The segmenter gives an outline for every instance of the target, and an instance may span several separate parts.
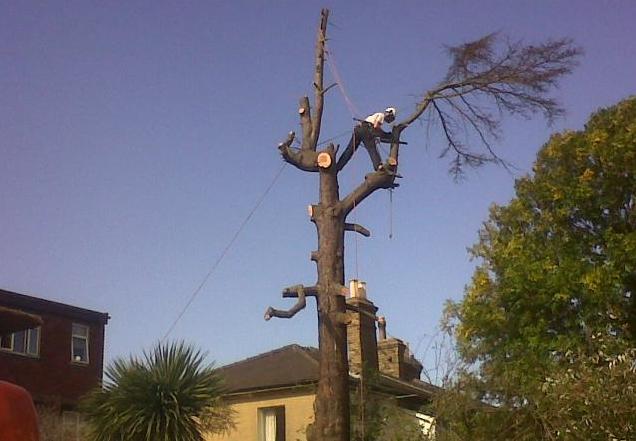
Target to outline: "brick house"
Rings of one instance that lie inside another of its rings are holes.
[[[305,430],[313,419],[313,408],[318,378],[319,357],[318,349],[291,344],[220,368],[226,379],[226,393],[223,398],[235,411],[235,428],[224,434],[208,434],[207,441],[302,441],[306,439]],[[431,430],[433,419],[418,410],[427,404],[440,389],[419,379],[423,367],[410,352],[407,345],[398,338],[387,338],[385,318],[376,316],[377,307],[367,298],[365,284],[357,281],[351,281],[350,297],[346,301],[350,321],[347,326],[348,350],[350,374],[349,382],[352,391],[359,387],[362,371],[374,376],[373,390],[369,392],[393,401],[412,415],[425,431]],[[375,329],[378,322],[379,332]]]
[[[0,289],[0,307],[24,312],[39,318],[42,325],[25,330],[0,335],[0,379],[22,386],[31,394],[36,404],[51,405],[64,411],[71,411],[76,409],[80,397],[99,384],[102,378],[104,351],[104,330],[109,318],[108,314]]]

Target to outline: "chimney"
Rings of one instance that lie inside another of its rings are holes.
[[[383,316],[378,319],[380,331],[380,340],[378,344],[378,357],[379,369],[381,373],[402,379],[408,381],[415,379],[420,379],[420,375],[423,368],[422,364],[411,354],[409,348],[402,340],[395,338],[386,339],[386,321]]]
[[[375,319],[375,314],[378,308],[366,297],[366,283],[354,279],[350,281],[350,296],[346,301],[348,305],[352,307],[349,312],[351,320],[347,327],[349,362],[350,371],[356,373],[361,373],[363,368],[374,371],[378,371],[378,349],[376,336]]]
[[[382,341],[387,339],[386,328],[386,318],[383,316],[379,316],[378,319],[379,336],[379,340]]]

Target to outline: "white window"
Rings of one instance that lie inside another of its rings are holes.
[[[71,345],[72,349],[71,358],[72,361],[78,363],[88,364],[89,360],[89,327],[81,324],[73,323],[72,328],[72,332]]]
[[[274,407],[258,408],[258,419],[259,441],[285,441],[285,406],[278,406]]]
[[[39,356],[40,327],[37,327],[0,336],[0,350],[33,356]]]

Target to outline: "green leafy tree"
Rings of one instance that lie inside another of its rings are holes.
[[[380,392],[378,373],[371,370],[365,370],[356,387],[350,392],[351,430],[350,441],[426,441],[430,439],[415,414],[422,410],[417,407],[409,408],[399,404],[399,399],[394,396]]]
[[[633,389],[636,385],[633,352],[636,338],[636,97],[595,113],[583,131],[555,134],[540,151],[531,176],[519,179],[515,185],[516,195],[507,206],[494,205],[471,252],[480,263],[462,301],[448,304],[446,318],[450,319],[460,355],[471,369],[465,370],[455,386],[460,393],[439,398],[438,404],[450,417],[446,422],[448,439],[556,439],[629,439],[635,426]],[[462,414],[476,402],[488,403],[470,414]]]
[[[183,343],[159,344],[141,358],[132,356],[128,359],[116,359],[105,371],[106,380],[102,388],[95,390],[82,401],[81,408],[88,420],[89,439],[97,441],[202,441],[205,433],[225,430],[231,426],[232,415],[230,410],[219,402],[222,389],[222,377],[212,365],[204,365],[204,354]]]

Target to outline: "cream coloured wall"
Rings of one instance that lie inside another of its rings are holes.
[[[236,428],[226,434],[216,435],[208,435],[205,441],[258,441],[258,431],[257,421],[258,409],[264,407],[285,406],[285,425],[286,441],[306,441],[305,430],[308,424],[313,421],[313,406],[315,398],[313,391],[306,388],[274,391],[256,393],[230,397],[228,401],[236,413],[235,418]]]

